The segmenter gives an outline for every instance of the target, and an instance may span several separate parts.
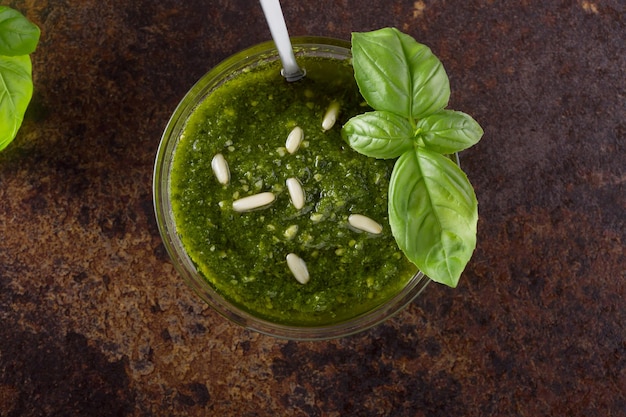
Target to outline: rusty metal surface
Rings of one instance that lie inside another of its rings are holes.
[[[476,189],[480,205],[478,247],[457,289],[432,285],[402,313],[386,323],[357,336],[328,342],[285,342],[240,329],[204,306],[177,276],[166,255],[155,225],[151,197],[152,164],[163,127],[183,94],[206,70],[237,50],[270,38],[260,7],[255,1],[47,0],[8,2],[42,27],[42,40],[34,56],[35,94],[21,132],[0,157],[0,416],[342,416],[624,416],[626,412],[626,225],[626,12],[623,0],[498,2],[493,0],[445,1],[282,1],[291,35],[310,34],[349,38],[350,33],[394,25],[430,46],[444,63],[452,84],[451,107],[471,113],[486,129],[480,144],[462,154],[462,163]]]

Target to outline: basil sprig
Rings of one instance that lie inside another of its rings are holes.
[[[397,158],[390,180],[388,209],[390,226],[398,245],[410,261],[434,281],[455,288],[476,246],[478,204],[472,185],[458,165],[446,156],[466,149],[478,142],[484,132],[475,120],[465,113],[443,109],[448,105],[450,94],[449,80],[442,64],[429,48],[394,28],[385,28],[371,32],[352,34],[352,50],[355,78],[363,97],[374,110],[354,117],[347,122],[342,129],[343,138],[358,152],[371,157],[388,159]]]
[[[15,137],[21,125],[33,92],[32,65],[29,54],[34,51],[39,41],[40,31],[38,27],[17,11],[6,6],[0,6],[0,150],[4,149]]]

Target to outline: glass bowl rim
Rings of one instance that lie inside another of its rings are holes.
[[[153,176],[153,203],[158,229],[167,252],[177,272],[203,301],[221,315],[233,322],[248,329],[278,338],[294,340],[323,340],[348,336],[371,328],[390,318],[401,311],[418,296],[431,281],[420,270],[412,277],[402,290],[382,304],[366,312],[346,320],[319,326],[299,326],[277,323],[255,316],[231,303],[217,292],[197,270],[186,253],[177,233],[169,201],[169,176],[173,154],[187,119],[196,107],[200,103],[215,89],[244,68],[262,60],[280,60],[273,41],[266,41],[244,49],[226,58],[203,75],[186,93],[172,114],[163,132],[156,155]],[[342,59],[351,59],[350,42],[335,38],[316,36],[291,37],[296,57],[303,53],[320,53]]]

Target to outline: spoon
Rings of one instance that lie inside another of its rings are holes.
[[[283,68],[281,72],[285,79],[290,82],[299,80],[304,77],[305,73],[297,64],[286,26],[283,13],[280,5],[279,0],[260,0],[261,5],[269,27],[273,39],[276,45]]]

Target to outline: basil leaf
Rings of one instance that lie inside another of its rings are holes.
[[[30,58],[28,55],[9,57],[0,57],[0,150],[6,147],[14,138],[22,123],[25,112],[32,96],[33,89],[32,74],[32,66]]]
[[[453,287],[457,285],[461,274],[475,249],[478,214],[477,201],[472,187],[462,170],[448,158],[440,154],[420,147],[414,151],[403,154],[397,161],[391,176],[389,192],[389,220],[392,232],[400,248],[405,254],[420,270],[434,281]]]
[[[421,132],[421,136],[424,146],[439,153],[446,154],[450,154],[461,151],[470,147],[477,143],[484,133],[480,125],[470,116],[462,112],[449,110],[440,110],[439,112],[429,115],[422,119],[417,124],[417,129]]]
[[[361,93],[369,105],[376,110],[382,110],[392,112],[410,119],[418,119],[435,112],[447,106],[450,95],[449,81],[443,65],[427,46],[419,43],[409,36],[394,28],[386,28],[370,32],[352,34],[352,52],[355,77]]]
[[[413,146],[413,130],[409,122],[405,118],[389,112],[381,111],[375,111],[358,115],[352,118],[346,123],[342,129],[342,135],[352,148],[358,152],[367,156],[384,159],[395,158],[399,156]]]
[[[0,55],[11,56],[27,55],[33,52],[36,48],[40,35],[40,29],[19,12],[6,6],[0,6]]]

